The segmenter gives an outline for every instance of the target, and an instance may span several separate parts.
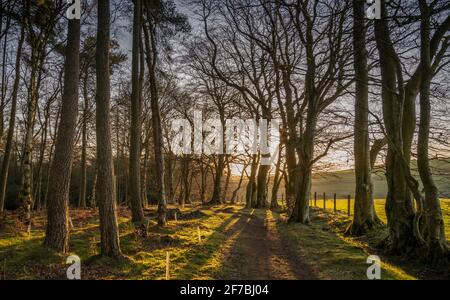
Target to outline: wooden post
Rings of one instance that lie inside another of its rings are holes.
[[[198,240],[200,244],[201,242],[201,237],[200,230],[199,226],[197,227],[198,231],[197,229],[198,233]]]
[[[170,267],[169,269],[170,257],[169,251],[166,251],[166,280],[169,280],[170,278],[169,273]]]
[[[316,206],[317,198],[317,192],[315,192],[314,195],[314,206]]]
[[[336,193],[334,193],[334,200],[333,198],[334,202],[334,212],[336,213],[337,212],[336,201]]]
[[[351,204],[351,197],[352,196],[348,195],[348,200],[347,198],[348,202],[347,200],[348,203],[347,204],[348,216],[351,216],[351,210],[350,212]]]
[[[326,194],[324,191],[323,196],[323,208],[325,211],[326,207]]]

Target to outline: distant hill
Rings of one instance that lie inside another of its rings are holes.
[[[337,192],[338,197],[342,197],[346,195],[354,195],[355,185],[354,170],[344,170],[342,171],[319,173],[315,173],[313,177],[312,189],[312,193],[317,192],[320,196],[324,192],[330,195]],[[442,197],[450,198],[450,161],[444,160],[432,160],[430,163],[434,177],[436,183]],[[379,167],[374,171],[373,178],[375,198],[385,198],[387,191],[387,189],[384,172],[383,168]],[[414,176],[418,178],[417,166],[416,161],[412,161],[412,171]]]

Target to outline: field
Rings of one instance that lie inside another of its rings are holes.
[[[447,240],[450,240],[450,199],[441,199],[441,205],[444,222],[446,230],[446,234]],[[385,211],[385,199],[375,199],[375,209],[379,217],[383,222],[387,222]],[[337,210],[347,213],[348,211],[348,199],[336,199],[336,206]],[[334,208],[333,199],[326,199],[326,209],[331,211],[335,209]],[[316,206],[323,209],[323,196],[318,194],[317,199]],[[350,203],[350,214],[353,215],[354,207],[354,199],[351,199]],[[314,206],[314,201],[311,201],[311,206]]]
[[[328,172],[318,172],[313,175],[312,187],[312,191],[317,192],[319,196],[324,192],[331,196],[334,192],[340,197],[345,197],[348,195],[354,195],[355,185],[355,176],[353,170],[340,170],[342,171]],[[442,198],[450,198],[450,162],[443,160],[431,160],[430,163],[434,177],[435,182],[440,192]],[[375,198],[384,198],[387,192],[387,188],[385,179],[384,170],[378,167],[374,171],[372,177],[374,188],[374,194]],[[411,170],[413,175],[418,179],[418,174],[416,168],[416,163],[414,160],[411,164]]]

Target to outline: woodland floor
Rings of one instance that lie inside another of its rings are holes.
[[[325,212],[320,209],[312,209],[311,225],[286,224],[286,214],[264,210],[246,209],[241,206],[226,205],[213,207],[187,205],[178,216],[177,221],[171,219],[165,228],[159,228],[154,222],[155,208],[146,209],[146,214],[150,218],[148,236],[144,238],[137,235],[131,222],[128,209],[120,208],[118,213],[120,230],[121,248],[127,259],[118,263],[98,256],[99,248],[98,218],[95,209],[71,210],[70,214],[73,222],[71,231],[70,250],[81,258],[81,269],[82,279],[166,279],[166,254],[170,253],[170,279],[366,279],[367,258],[371,253],[382,257],[382,279],[447,278],[448,274],[438,273],[422,265],[397,257],[387,256],[373,246],[385,233],[385,228],[364,239],[346,238],[343,233],[349,221],[345,214]],[[45,231],[45,212],[34,213],[31,238],[25,234],[25,229],[15,214],[9,212],[0,216],[0,278],[13,279],[65,279],[67,266],[65,262],[68,256],[52,253],[41,247]]]

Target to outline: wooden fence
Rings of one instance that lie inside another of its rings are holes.
[[[322,204],[323,205],[318,205],[318,201],[321,201],[317,199],[317,192],[314,192],[314,199],[309,202],[311,202],[310,204],[311,206],[323,208],[325,211],[327,208],[327,196],[325,192],[323,193]],[[351,216],[351,196],[347,195],[346,201],[347,203],[346,212],[348,216]],[[341,200],[337,200],[337,195],[335,192],[333,195],[333,210],[336,214],[337,210],[338,212],[337,201],[343,201]]]

